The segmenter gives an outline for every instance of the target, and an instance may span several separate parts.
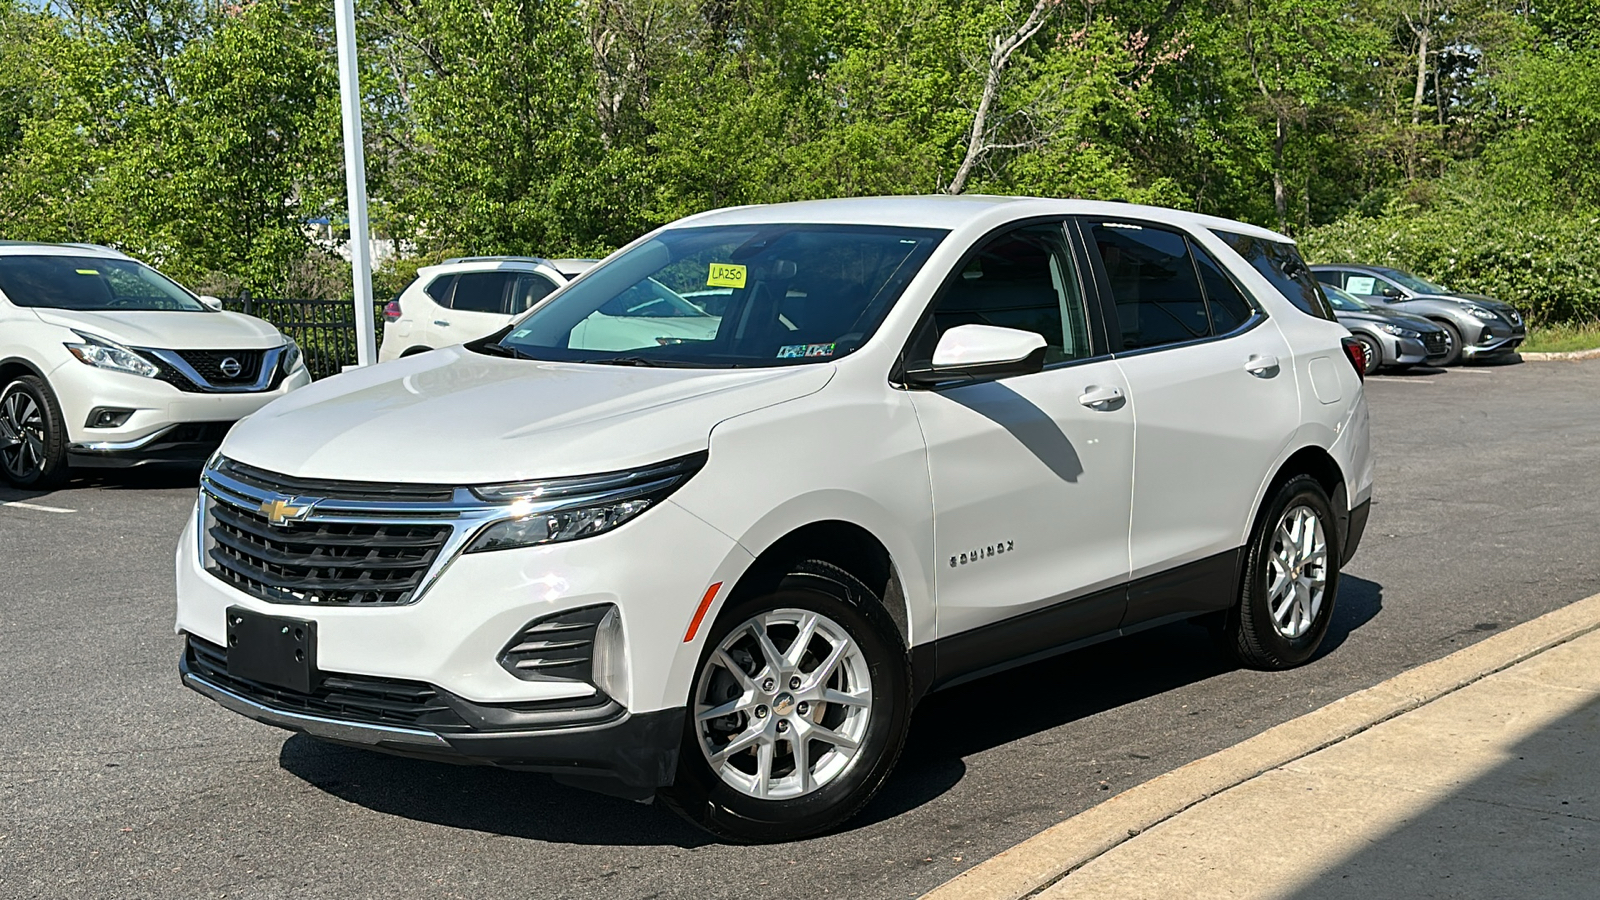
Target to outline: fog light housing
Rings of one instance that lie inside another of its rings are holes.
[[[123,426],[136,410],[118,408],[96,407],[90,411],[85,424],[87,428],[117,428]]]
[[[603,692],[625,706],[629,705],[628,689],[629,667],[621,616],[613,605],[600,622],[595,632],[591,682]]]

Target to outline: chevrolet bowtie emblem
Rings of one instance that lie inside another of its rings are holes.
[[[259,508],[259,512],[266,517],[271,525],[282,526],[295,522],[303,521],[312,511],[315,504],[295,505],[295,498],[264,501]]]

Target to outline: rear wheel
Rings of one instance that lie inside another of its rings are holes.
[[[879,789],[899,756],[909,717],[909,668],[899,633],[876,597],[856,579],[827,563],[812,561],[798,565],[771,591],[726,609],[708,636],[690,700],[675,784],[661,793],[668,806],[718,837],[743,842],[793,841],[835,827],[857,812]]]
[[[1261,669],[1285,669],[1303,664],[1316,653],[1331,621],[1338,586],[1340,549],[1333,511],[1325,491],[1315,479],[1302,474],[1289,480],[1272,496],[1259,519],[1245,559],[1240,600],[1229,616],[1225,643],[1243,665]]]
[[[1441,319],[1434,321],[1444,330],[1447,354],[1433,364],[1442,367],[1454,366],[1461,361],[1464,343],[1460,330],[1451,322]]]
[[[1364,356],[1364,375],[1370,375],[1376,372],[1382,364],[1382,351],[1377,341],[1370,336],[1362,333],[1356,333],[1353,338],[1362,345]]]
[[[66,447],[67,439],[62,414],[54,396],[45,382],[36,376],[29,375],[15,379],[0,389],[0,469],[11,483],[19,487],[40,490],[55,488],[65,481],[67,473]]]

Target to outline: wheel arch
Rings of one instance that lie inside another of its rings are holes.
[[[404,358],[417,355],[436,349],[425,345],[414,345],[406,349],[400,353],[398,358]]]
[[[1334,511],[1340,547],[1344,547],[1350,524],[1351,514],[1348,491],[1348,481],[1339,461],[1326,449],[1314,443],[1296,449],[1285,458],[1265,484],[1258,499],[1249,534],[1255,534],[1256,522],[1272,496],[1287,482],[1300,475],[1308,475],[1318,482],[1329,498]]]
[[[10,357],[0,361],[0,387],[17,378],[27,375],[33,375],[47,380],[45,373],[28,360],[18,357]]]
[[[772,587],[787,573],[792,564],[809,559],[822,560],[843,569],[874,592],[895,624],[905,647],[910,648],[911,634],[909,611],[903,582],[893,557],[886,545],[868,529],[854,522],[832,519],[811,522],[791,529],[758,553],[728,593],[729,604]]]

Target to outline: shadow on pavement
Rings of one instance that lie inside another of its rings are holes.
[[[1385,833],[1362,834],[1361,850],[1301,876],[1303,887],[1289,895],[1293,900],[1331,900],[1345,898],[1563,898],[1591,900],[1600,894],[1596,884],[1596,848],[1600,846],[1600,792],[1597,788],[1595,748],[1600,740],[1600,702],[1590,701],[1508,748],[1503,761],[1420,810],[1406,810],[1404,819]]]
[[[88,488],[95,488],[103,490],[148,490],[190,488],[198,489],[201,466],[194,464],[150,464],[131,468],[74,468],[64,491]]]
[[[1217,649],[1202,626],[1180,622],[1089,647],[930,695],[917,707],[900,764],[883,789],[843,830],[848,832],[891,819],[934,800],[958,784],[966,774],[965,757],[1233,670],[1237,666]],[[536,840],[584,844],[668,845],[691,848],[714,840],[657,805],[650,810],[631,802],[566,787],[545,776],[483,767],[465,767],[400,758],[294,735],[283,744],[279,762],[286,771],[346,801],[377,811],[436,824]],[[1345,575],[1323,653],[1331,651],[1381,610],[1382,587],[1372,581]],[[974,709],[983,710],[981,724],[952,730],[949,722],[971,722]],[[1040,685],[1059,685],[1061,690],[1041,691]]]

